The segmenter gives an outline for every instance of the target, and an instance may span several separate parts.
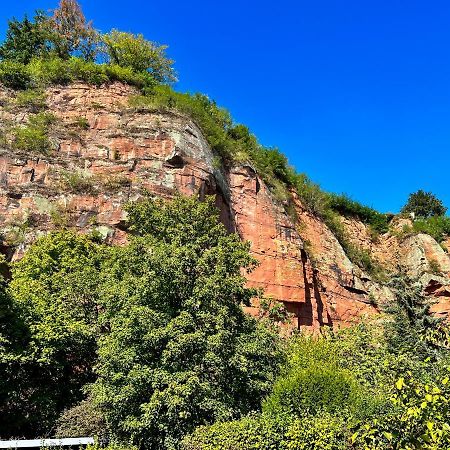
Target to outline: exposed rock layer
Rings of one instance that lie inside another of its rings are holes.
[[[120,244],[126,242],[124,203],[139,197],[145,189],[158,196],[169,197],[178,192],[190,195],[215,195],[222,219],[228,229],[251,242],[251,251],[261,264],[248,277],[249,285],[265,289],[265,295],[284,302],[293,317],[292,326],[314,328],[324,325],[346,325],[359,320],[362,316],[377,314],[374,299],[389,299],[390,291],[375,283],[349,260],[336,238],[323,222],[307,211],[299,200],[295,200],[296,220],[291,218],[274,198],[265,183],[251,167],[236,167],[228,171],[218,169],[214,155],[198,127],[188,118],[173,112],[136,111],[127,107],[128,96],[134,93],[132,88],[119,84],[98,88],[78,84],[70,86],[48,89],[48,109],[60,119],[51,135],[55,150],[46,155],[3,149],[0,153],[0,218],[3,230],[3,251],[13,259],[19,258],[28,244],[41,234],[63,224],[85,232],[96,230],[109,242]],[[398,259],[413,270],[419,267],[417,260],[436,258],[446,275],[450,272],[450,262],[445,252],[440,253],[429,236],[415,236],[410,242],[384,241],[375,246],[368,240],[366,226],[356,221],[349,221],[346,226],[363,247],[369,245],[371,252],[391,266],[399,263]],[[27,113],[12,108],[11,93],[2,90],[0,98],[7,106],[0,109],[0,119],[3,124],[16,125],[26,123]],[[436,296],[448,297],[444,282],[431,288]],[[258,314],[257,303],[249,312]],[[445,307],[438,312],[447,312]]]

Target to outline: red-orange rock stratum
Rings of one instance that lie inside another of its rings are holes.
[[[85,232],[95,229],[109,242],[122,244],[126,241],[124,203],[139,197],[146,190],[158,196],[169,197],[178,192],[190,195],[215,195],[222,219],[227,228],[251,243],[251,251],[261,264],[248,277],[248,285],[264,288],[266,295],[284,303],[293,316],[293,326],[315,329],[323,325],[347,325],[378,312],[376,300],[391,298],[390,291],[372,280],[350,261],[336,238],[323,222],[308,211],[299,199],[295,199],[295,221],[249,164],[226,170],[217,167],[216,159],[201,131],[191,119],[174,112],[158,112],[140,111],[128,107],[128,97],[134,93],[133,88],[117,83],[98,88],[81,84],[52,88],[47,91],[47,107],[58,119],[50,136],[55,150],[44,156],[27,151],[12,150],[7,146],[0,150],[0,217],[3,233],[3,252],[13,259],[20,258],[27,246],[41,234],[63,224]],[[364,224],[346,219],[344,224],[352,239],[390,267],[401,264],[416,275],[426,276],[430,260],[438,260],[446,276],[432,277],[425,283],[429,292],[442,300],[436,308],[439,313],[448,314],[447,275],[450,271],[450,259],[430,236],[420,235],[401,241],[392,236],[381,236],[378,243],[371,242]],[[0,118],[2,128],[27,122],[28,113],[14,107],[9,100],[13,93],[0,89]],[[257,315],[258,307],[256,303],[249,311]]]

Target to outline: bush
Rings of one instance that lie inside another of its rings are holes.
[[[16,96],[15,102],[17,106],[26,108],[34,113],[38,113],[46,108],[46,97],[45,93],[41,90],[31,89],[26,89],[28,90],[18,92]]]
[[[369,251],[357,246],[350,241],[340,217],[333,211],[329,209],[324,216],[324,220],[329,229],[332,231],[350,260],[352,262],[365,271],[377,281],[384,281],[385,277],[385,274],[381,265],[371,255]]]
[[[325,412],[333,414],[354,411],[361,407],[362,389],[350,372],[331,364],[322,364],[313,364],[301,369],[297,368],[291,371],[276,382],[272,393],[263,405],[263,410],[270,415],[279,414],[283,412],[298,416],[307,415],[316,415]]]
[[[173,68],[173,61],[164,56],[167,46],[159,46],[152,42],[145,39],[142,34],[136,35],[116,30],[112,30],[111,32],[103,36],[106,52],[110,62],[122,67],[128,68],[137,73],[148,72],[158,82],[163,83],[176,81]]]
[[[77,170],[65,171],[67,170],[63,170],[59,172],[59,187],[66,191],[74,193],[95,193],[95,186],[96,178],[92,176],[88,173],[83,171]]]
[[[75,80],[69,69],[68,62],[54,57],[46,59],[40,58],[35,58],[28,64],[27,69],[33,82],[33,86],[39,86],[44,87],[52,85],[65,84]]]
[[[70,74],[70,77],[75,80],[80,80],[85,82],[89,84],[99,86],[106,83],[110,81],[108,76],[105,72],[104,65],[100,65],[89,61],[85,61],[80,58],[70,58],[67,63],[67,69]]]
[[[119,81],[142,89],[151,87],[155,85],[155,79],[147,72],[135,72],[129,68],[123,68],[117,65],[102,64],[98,64],[75,57],[66,60],[56,57],[50,57],[46,58],[34,58],[30,63],[25,66],[15,63],[6,62],[0,63],[0,81],[2,80],[1,75],[1,71],[3,66],[4,77],[8,86],[17,89],[24,89],[29,86],[44,88],[48,86],[61,84],[64,85],[76,81],[81,81],[98,86],[110,82]],[[17,71],[23,71],[26,83],[19,80],[14,84],[13,81],[17,78]]]
[[[425,384],[417,381],[410,375],[398,379],[395,385],[395,393],[392,397],[392,402],[395,408],[393,412],[380,417],[369,422],[360,427],[352,436],[352,440],[356,448],[373,449],[389,448],[419,450],[434,450],[450,448],[450,399],[449,378],[446,376],[429,384]]]
[[[41,153],[46,154],[53,148],[49,138],[49,126],[54,123],[56,119],[51,113],[40,113],[30,117],[26,126],[15,127],[12,131],[12,144],[13,148],[34,153]]]
[[[330,194],[329,197],[329,205],[331,209],[343,216],[350,217],[355,217],[371,227],[375,231],[379,233],[386,233],[389,229],[389,223],[388,216],[380,213],[372,208],[362,205],[362,204],[351,199],[345,194],[340,195]]]
[[[254,450],[264,448],[283,448],[280,444],[289,425],[290,419],[283,417],[277,417],[271,418],[266,415],[253,415],[237,421],[220,423],[216,423],[211,426],[198,427],[193,434],[184,439],[182,445],[182,450]]]
[[[349,448],[349,430],[345,419],[328,414],[322,414],[318,416],[303,418],[295,420],[290,426],[287,431],[284,438],[284,445],[287,450],[343,450]]]
[[[87,399],[72,407],[73,408],[66,409],[56,422],[56,428],[54,436],[58,438],[73,438],[85,436],[90,436],[100,438],[105,437],[106,433],[106,423],[100,411],[95,406],[91,400]]]
[[[277,416],[270,416],[265,414],[246,417],[238,421],[222,423],[217,423],[209,427],[198,427],[193,434],[185,438],[181,446],[183,450],[253,450],[268,449],[289,450],[345,450],[349,441],[349,434],[344,420],[327,414],[299,419],[295,419],[287,415]]]
[[[441,242],[448,236],[450,236],[450,218],[443,216],[433,216],[428,218],[424,219],[419,218],[413,222],[413,226],[412,228],[414,232],[426,233],[433,237],[437,242]]]
[[[329,209],[327,193],[323,192],[318,184],[314,183],[304,174],[298,174],[295,178],[294,185],[299,196],[305,206],[318,217],[325,218]]]
[[[135,72],[131,69],[127,67],[122,67],[118,65],[114,64],[107,64],[102,66],[104,71],[108,78],[112,82],[117,81],[131,85],[143,89],[147,88],[147,89],[151,88],[156,85],[155,79],[147,72]]]
[[[89,122],[87,118],[82,116],[79,116],[74,119],[73,125],[82,130],[88,130],[90,127]]]
[[[26,89],[30,86],[31,82],[31,78],[25,65],[19,62],[5,60],[0,62],[0,83],[9,88],[16,89]]]

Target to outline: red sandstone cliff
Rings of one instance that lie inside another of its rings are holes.
[[[188,118],[174,112],[136,111],[128,106],[128,97],[135,92],[132,88],[119,84],[98,88],[81,84],[66,87],[55,87],[47,90],[47,106],[58,118],[51,134],[54,150],[45,155],[24,151],[13,151],[7,145],[0,153],[0,215],[3,237],[3,251],[13,259],[19,258],[28,244],[41,234],[64,224],[84,232],[97,230],[107,242],[124,243],[126,238],[124,203],[139,197],[145,189],[164,198],[179,192],[184,194],[215,195],[222,219],[230,231],[236,231],[241,238],[250,241],[252,253],[261,263],[248,278],[249,285],[264,288],[266,295],[283,302],[293,317],[292,324],[296,327],[318,328],[323,325],[345,325],[377,312],[374,299],[389,299],[391,292],[373,281],[349,260],[336,238],[323,222],[310,213],[299,200],[295,200],[296,222],[288,215],[253,168],[244,166],[225,171],[216,167],[214,155],[198,127]],[[414,258],[407,256],[420,248],[436,257],[436,248],[427,239],[417,236],[409,245],[384,236],[379,244],[369,247],[374,255],[392,265],[399,263],[396,253],[407,266]],[[2,128],[27,122],[28,112],[14,106],[14,93],[0,89],[0,118]],[[356,221],[345,223],[354,240],[360,239],[362,247],[368,245],[365,226]],[[439,260],[446,277],[450,272],[450,261],[447,254],[439,254]],[[447,296],[442,278],[432,291],[437,295]],[[259,308],[256,303],[249,311],[256,314]],[[448,311],[444,305],[439,312]]]

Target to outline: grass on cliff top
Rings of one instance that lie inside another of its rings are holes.
[[[0,83],[9,88],[19,90],[23,90],[31,88],[41,88],[53,85],[64,85],[76,81],[83,81],[90,84],[98,86],[103,84],[117,81],[122,82],[141,89],[147,88],[155,84],[154,78],[147,72],[136,72],[127,67],[122,67],[116,64],[99,64],[74,57],[67,60],[56,57],[49,58],[37,58],[33,59],[27,64],[23,64],[18,62],[5,60],[0,62]]]

